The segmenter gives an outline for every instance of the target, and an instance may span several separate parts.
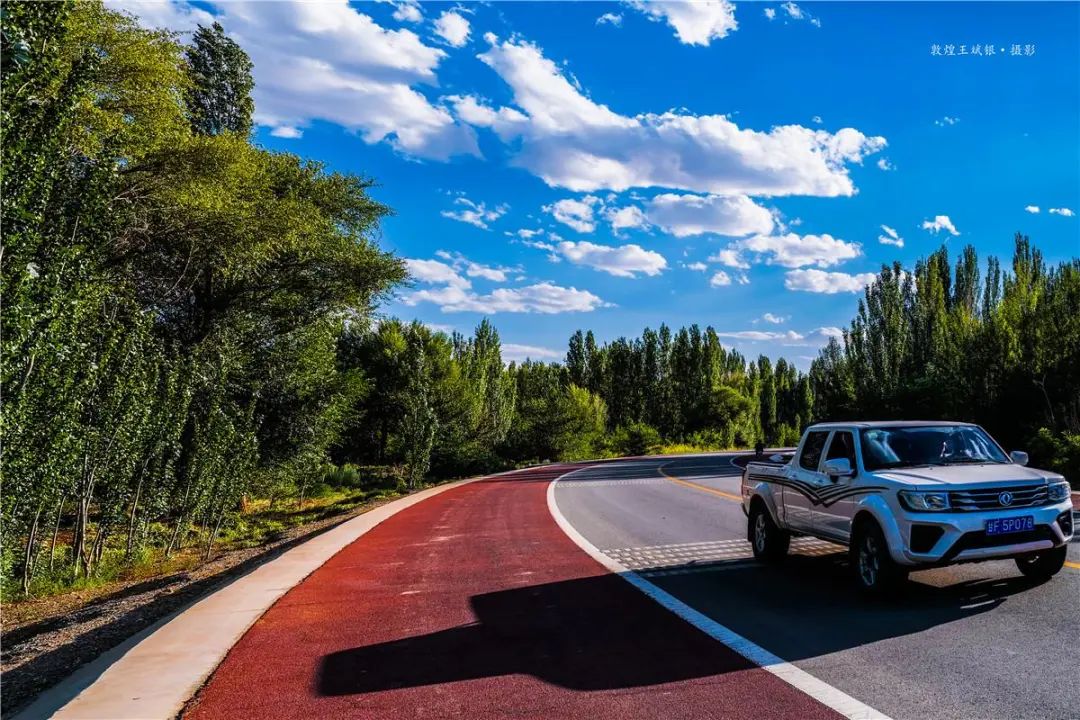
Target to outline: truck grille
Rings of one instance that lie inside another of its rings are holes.
[[[1047,485],[1027,485],[949,492],[949,498],[952,509],[963,511],[971,511],[1001,509],[1009,509],[1040,506],[1047,504]],[[1002,503],[1003,497],[1007,493],[1012,500],[1008,503]]]

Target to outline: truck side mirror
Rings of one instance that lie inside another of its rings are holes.
[[[1026,452],[1014,450],[1010,454],[1010,458],[1013,463],[1023,466],[1027,465],[1029,461],[1029,457]]]
[[[830,478],[837,479],[841,477],[849,477],[855,474],[848,458],[837,458],[825,461],[824,471]]]

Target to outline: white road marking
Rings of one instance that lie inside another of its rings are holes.
[[[655,477],[653,478],[625,479],[613,480],[571,481],[561,485],[561,487],[570,488],[587,488],[617,486],[654,484],[664,484],[668,481],[662,477]]]
[[[547,490],[547,500],[549,511],[556,522],[566,535],[595,560],[667,609],[760,667],[849,719],[854,720],[890,720],[887,716],[766,650],[683,602],[616,560],[604,554],[575,529],[561,512],[555,498],[555,487],[560,480],[588,468],[580,468],[558,477],[550,483]]]

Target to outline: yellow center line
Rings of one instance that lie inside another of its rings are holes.
[[[658,468],[661,475],[675,483],[682,485],[689,488],[709,493],[732,501],[741,502],[742,498],[739,496],[703,485],[691,482],[669,474],[664,469],[665,465]]]
[[[1069,561],[1067,561],[1063,564],[1068,567],[1076,569],[1080,569],[1080,563],[1073,562]]]

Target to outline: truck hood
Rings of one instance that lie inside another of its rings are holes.
[[[1013,464],[971,464],[925,467],[903,468],[878,471],[872,474],[876,477],[896,483],[922,488],[930,488],[946,485],[959,485],[970,487],[979,485],[1016,484],[1032,484],[1063,479],[1059,474]]]

